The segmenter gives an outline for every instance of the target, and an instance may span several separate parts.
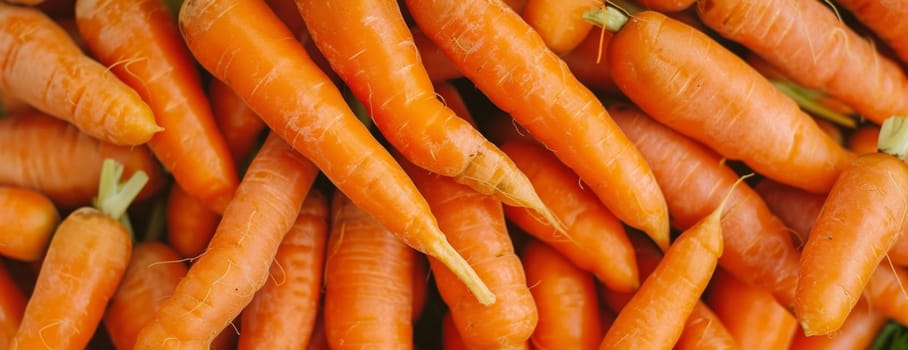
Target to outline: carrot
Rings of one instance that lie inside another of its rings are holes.
[[[392,348],[399,349],[409,349],[413,347],[412,301],[412,270],[416,253],[397,239],[371,215],[356,206],[340,192],[336,192],[332,201],[332,219],[325,264],[325,295],[324,308],[326,337],[332,349]]]
[[[461,255],[470,262],[479,275],[497,297],[496,302],[487,306],[477,302],[451,272],[436,259],[430,257],[429,262],[435,278],[436,285],[442,299],[451,311],[453,319],[464,343],[471,348],[513,349],[525,347],[537,325],[538,313],[532,294],[528,288],[523,267],[514,250],[514,245],[509,236],[501,203],[495,198],[478,192],[447,177],[427,172],[401,158],[402,165],[430,205],[448,239]]]
[[[270,278],[242,312],[242,330],[239,337],[239,349],[302,349],[308,344],[314,324],[320,301],[326,237],[328,228],[328,210],[326,196],[317,190],[313,190],[309,193],[293,226],[285,236],[271,266]]]
[[[235,163],[238,167],[246,161],[259,140],[266,126],[263,120],[249,108],[241,98],[228,86],[219,80],[213,78],[208,87],[208,94],[217,125],[225,140]]]
[[[706,35],[690,26],[654,11],[642,11],[610,30],[618,30],[609,43],[608,52],[609,69],[615,82],[628,98],[654,119],[702,143],[728,158],[742,161],[755,171],[777,181],[814,192],[825,193],[853,156],[821,131],[808,115],[741,59]],[[611,10],[605,16],[623,16],[619,11]],[[615,18],[616,22],[621,23],[622,18]]]
[[[837,0],[836,3],[851,12],[862,24],[867,26],[872,31],[885,43],[892,49],[902,62],[908,62],[908,41],[905,40],[905,35],[908,34],[908,26],[903,20],[908,14],[908,2],[903,1],[857,0]]]
[[[452,317],[450,312],[446,312],[443,317],[442,322],[441,338],[442,337],[443,350],[467,350],[469,349],[463,342]]]
[[[418,255],[415,259],[412,271],[413,287],[412,296],[413,294],[412,320],[415,322],[419,320],[429,301],[429,286],[430,277],[428,263],[424,256]]]
[[[302,33],[306,31],[305,24],[299,14],[294,0],[266,0],[266,2],[273,11],[290,30],[294,33]]]
[[[340,93],[323,71],[319,69],[289,31],[263,3],[249,0],[232,0],[213,2],[190,0],[183,2],[179,20],[184,38],[200,64],[233,89],[265,122],[274,132],[290,143],[293,148],[309,159],[343,192],[358,206],[370,213],[411,247],[443,261],[465,282],[483,304],[493,304],[495,297],[467,264],[446,241],[425,201],[390,154],[354,115]]]
[[[197,199],[188,195],[178,184],[174,184],[171,188],[167,201],[166,215],[167,241],[181,258],[194,259],[203,254],[216,230],[221,218],[217,213],[208,209]]]
[[[849,149],[858,154],[870,153],[877,152],[877,141],[879,137],[880,128],[876,125],[868,124],[853,131],[849,136],[847,142]]]
[[[527,0],[526,4],[520,13],[522,18],[540,35],[548,47],[554,52],[559,55],[569,52],[579,45],[591,30],[592,24],[582,20],[582,14],[590,9],[603,6],[603,2],[599,0],[558,1],[550,0]]]
[[[422,65],[411,34],[395,1],[363,0],[355,1],[350,0],[341,2],[296,1],[312,39],[334,69],[363,104],[377,127],[385,137],[406,159],[420,167],[437,174],[452,177],[458,182],[465,184],[484,194],[491,194],[506,204],[533,209],[539,215],[560,229],[559,223],[540,199],[532,185],[512,161],[468,122],[456,114],[436,97],[431,81]],[[373,30],[374,26],[380,26],[383,30]]]
[[[728,330],[741,349],[783,349],[787,347],[799,326],[793,315],[774,298],[772,294],[758,286],[748,284],[725,271],[720,269],[714,276],[711,282],[707,302]]]
[[[836,350],[869,349],[875,338],[887,321],[882,314],[870,308],[864,300],[860,300],[850,313],[845,322],[839,330],[830,335],[805,336],[802,332],[798,331],[787,349],[794,350]]]
[[[580,268],[591,272],[610,289],[627,292],[633,291],[639,286],[640,280],[632,246],[621,223],[598,199],[595,195],[581,184],[578,176],[541,145],[531,143],[524,141],[511,141],[500,146],[509,155],[528,176],[536,188],[540,188],[540,194],[566,228],[566,232],[562,234],[521,208],[505,207],[507,218],[531,235],[548,244]]]
[[[104,326],[114,346],[118,349],[132,349],[135,344],[136,338],[141,328],[150,321],[163,300],[170,296],[179,282],[186,274],[187,268],[175,251],[171,247],[159,242],[141,242],[134,246],[129,263],[120,284],[115,293],[111,298],[103,317]]]
[[[123,184],[119,182],[124,170],[122,165],[111,159],[106,159],[101,172],[97,196],[92,207],[81,207],[70,213],[57,227],[40,268],[34,291],[28,299],[20,325],[11,343],[10,349],[84,349],[101,321],[109,300],[116,291],[129,262],[133,247],[131,235],[128,227],[124,225],[126,209],[148,179],[143,173],[137,172]]]
[[[421,31],[418,28],[410,27],[411,33],[423,66],[432,82],[436,83],[464,77],[463,75],[454,63],[450,61],[441,49],[436,45]]]
[[[705,0],[698,3],[697,11],[702,21],[721,35],[743,45],[766,59],[793,80],[807,88],[823,91],[850,105],[864,117],[878,123],[893,115],[903,115],[908,113],[908,77],[897,64],[879,53],[870,42],[862,38],[837,17],[823,2],[813,0],[781,1],[752,0],[748,1]]]
[[[0,254],[15,259],[27,261],[34,261],[43,257],[51,236],[60,220],[60,215],[56,207],[49,198],[38,192],[18,187],[0,186]]]
[[[416,23],[448,56],[473,83],[496,105],[509,114],[556,154],[564,163],[571,167],[613,213],[624,222],[647,233],[665,250],[669,242],[669,223],[665,201],[651,172],[642,157],[613,122],[598,99],[569,72],[567,65],[546,47],[542,38],[511,9],[501,1],[472,0],[466,1],[431,1],[407,0],[406,4]]]
[[[886,261],[882,261],[873,272],[863,291],[863,295],[869,306],[889,319],[894,320],[902,324],[908,324],[908,292],[906,292],[906,284],[908,284],[908,271],[903,267],[897,267],[893,266]]]
[[[148,142],[149,147],[182,188],[191,196],[198,199],[210,209],[221,213],[235,191],[238,182],[234,164],[222,135],[218,129],[191,55],[186,48],[174,18],[163,0],[77,0],[75,6],[75,17],[79,32],[93,54],[102,64],[108,65],[117,77],[135,90],[152,110],[157,122],[164,130],[155,134]]]
[[[276,135],[271,134],[241,181],[235,196],[228,205],[205,254],[195,261],[170,297],[162,302],[152,321],[140,330],[135,349],[184,348],[207,348],[212,341],[242,310],[252,299],[255,292],[265,284],[271,263],[283,237],[289,230],[298,214],[302,203],[318,172],[315,166],[293,150]]]
[[[649,9],[665,13],[678,12],[685,10],[698,1],[694,0],[635,0],[635,2]]]
[[[8,271],[9,264],[0,264],[0,348],[9,349],[12,340],[20,325],[22,316],[27,302],[26,296],[16,283],[14,279]]]
[[[527,282],[538,309],[539,321],[531,338],[532,347],[539,349],[597,349],[602,337],[599,315],[599,309],[596,285],[592,274],[579,268],[546,244],[534,240],[527,243],[523,248],[520,255],[524,268]]]
[[[800,250],[806,242],[808,235],[815,223],[827,195],[811,193],[767,179],[763,179],[755,186],[755,190],[761,197],[768,207],[789,229],[796,247]]]
[[[603,54],[613,34],[602,30],[597,29],[590,30],[586,37],[571,51],[561,56],[575,77],[586,86],[597,93],[614,94],[619,93],[619,89],[613,82],[608,68],[607,57]]]
[[[774,215],[756,192],[748,186],[733,186],[739,177],[734,171],[723,163],[723,159],[716,153],[699,143],[650,118],[638,108],[628,104],[615,104],[609,107],[609,111],[616,122],[635,144],[650,165],[666,197],[673,226],[680,230],[685,230],[718,206],[724,193],[730,193],[728,208],[721,223],[724,245],[723,254],[719,261],[719,265],[746,283],[757,285],[770,291],[784,305],[792,305],[798,272],[799,254],[792,242],[789,231],[778,217]]]
[[[156,161],[145,146],[130,147],[116,145],[96,139],[80,131],[74,126],[40,112],[36,112],[0,118],[0,165],[0,185],[10,185],[30,189],[46,195],[61,209],[69,209],[89,204],[98,187],[99,175],[103,159],[112,158],[125,165],[125,174],[130,175],[139,169],[149,176],[149,182],[138,196],[139,201],[156,193],[165,184],[165,178]]]
[[[0,58],[0,89],[49,114],[75,124],[84,132],[96,138],[120,145],[140,145],[150,140],[154,133],[163,130],[156,123],[153,113],[136,92],[123,83],[103,66],[85,55],[62,28],[42,12],[34,8],[0,4],[0,51],[10,53]]]

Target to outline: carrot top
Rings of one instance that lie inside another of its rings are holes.
[[[108,158],[102,164],[98,194],[93,200],[93,206],[106,215],[121,222],[127,229],[132,234],[132,228],[127,216],[125,214],[129,205],[148,181],[148,176],[141,170],[136,171],[126,182],[120,182],[125,167],[114,159]]]
[[[908,117],[893,116],[884,120],[881,126],[878,138],[878,150],[883,153],[889,154],[901,159],[905,159],[906,154],[908,154]]]

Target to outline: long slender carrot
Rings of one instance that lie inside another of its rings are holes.
[[[290,143],[293,148],[308,158],[343,192],[358,206],[370,213],[409,245],[419,251],[438,258],[451,268],[470,288],[483,304],[492,304],[495,298],[465,260],[461,258],[445,239],[425,201],[390,154],[354,115],[336,87],[309,57],[303,47],[265,4],[250,0],[232,0],[212,2],[197,0],[187,0],[183,4],[179,20],[184,38],[200,64],[233,89],[265,122],[272,130]]]
[[[174,184],[171,188],[167,201],[166,215],[167,241],[174,250],[183,258],[193,259],[198,257],[204,252],[216,230],[221,218],[217,213],[208,209],[197,199],[188,195],[178,184]]]
[[[154,320],[143,328],[137,339],[136,349],[185,348],[207,348],[211,342],[242,310],[252,299],[255,292],[265,284],[271,263],[283,237],[289,230],[298,214],[302,203],[318,172],[317,168],[291,148],[275,134],[271,134],[260,150],[240,184],[233,200],[229,203],[205,254],[195,261],[172,295],[162,303],[155,315]]]
[[[852,310],[845,322],[835,334],[827,335],[805,336],[803,332],[797,331],[788,348],[790,350],[841,350],[868,349],[873,342],[876,336],[888,320],[880,313],[874,310],[862,298]]]
[[[893,115],[905,115],[908,111],[908,76],[896,63],[879,53],[870,42],[862,38],[842,21],[823,2],[811,0],[748,0],[744,1],[709,0],[698,2],[697,12],[704,23],[721,35],[745,46],[773,64],[793,80],[808,88],[820,90],[840,99],[851,106],[864,117],[878,123]]]
[[[35,111],[26,115],[7,116],[0,119],[0,165],[0,184],[17,186],[34,190],[47,196],[62,210],[89,204],[96,193],[103,159],[112,158],[124,165],[127,176],[141,169],[149,178],[149,182],[138,196],[139,201],[156,193],[166,182],[157,162],[145,146],[130,147],[116,145],[96,139],[80,131],[74,126],[40,112]]]
[[[852,156],[817,127],[816,123],[795,104],[740,58],[699,30],[655,11],[644,11],[627,18],[614,18],[617,23],[611,30],[617,30],[608,45],[608,61],[613,80],[633,102],[654,119],[708,146],[729,159],[741,160],[757,172],[777,181],[815,192],[826,192]],[[623,15],[612,8],[604,14],[608,17]]]
[[[2,3],[0,7],[0,51],[9,53],[0,57],[0,89],[49,114],[77,125],[80,129],[96,138],[120,145],[138,145],[146,142],[162,128],[156,124],[153,113],[136,92],[122,82],[102,65],[85,55],[73,42],[64,30],[46,15],[36,8],[23,7]]]
[[[251,303],[243,309],[238,349],[302,349],[308,344],[315,321],[320,302],[325,251],[325,245],[328,228],[328,206],[326,197],[321,191],[312,190],[308,195],[293,226],[285,236],[271,266],[270,279],[256,294]]]
[[[643,158],[613,122],[597,98],[570,73],[567,65],[546,47],[541,37],[509,7],[499,0],[438,1],[408,0],[406,4],[416,23],[493,103],[512,116],[578,174],[616,216],[629,225],[646,231],[664,250],[669,244],[669,223],[665,201],[651,172]]]
[[[43,257],[51,236],[60,220],[60,215],[56,207],[49,198],[38,192],[18,187],[0,186],[0,254],[15,259],[27,261],[34,261]]]
[[[149,147],[182,188],[191,196],[197,198],[210,209],[221,213],[235,191],[238,181],[235,167],[223,136],[218,129],[191,55],[186,48],[173,15],[167,8],[164,0],[77,0],[75,6],[75,17],[79,32],[96,59],[107,66],[124,82],[135,90],[153,111],[156,121],[164,130],[155,134],[148,142]]]
[[[227,85],[217,79],[212,79],[208,87],[208,94],[217,125],[223,135],[234,161],[235,165],[239,167],[250,155],[266,126],[263,120],[249,108],[241,98]]]
[[[20,325],[27,301],[27,297],[19,287],[8,271],[9,264],[0,264],[0,348],[8,349],[15,334]]]
[[[785,349],[791,341],[798,327],[797,321],[791,313],[782,305],[766,290],[758,286],[748,284],[729,273],[721,269],[716,272],[710,284],[710,290],[707,301],[741,349]]]
[[[550,49],[557,54],[561,55],[571,51],[584,40],[593,26],[582,19],[582,14],[590,9],[603,6],[603,0],[573,0],[569,1],[559,0],[528,0],[520,13],[521,17],[539,34]]]

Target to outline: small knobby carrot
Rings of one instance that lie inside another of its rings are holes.
[[[105,67],[84,54],[64,30],[45,14],[36,8],[23,7],[0,3],[0,51],[9,53],[0,57],[0,89],[51,115],[71,122],[88,134],[101,140],[122,145],[138,145],[149,141],[154,133],[163,130],[156,123],[152,112],[135,91],[121,81]]]
[[[835,333],[828,335],[805,336],[801,331],[796,332],[788,348],[790,350],[840,350],[869,349],[876,336],[886,323],[887,319],[883,314],[871,308],[863,298],[852,310],[843,324]]]
[[[160,242],[141,242],[134,246],[128,266],[115,293],[111,298],[103,317],[104,326],[114,346],[118,349],[132,349],[135,344],[136,338],[141,328],[149,323],[163,300],[171,295],[179,282],[185,275],[187,271],[187,266],[172,248]]]
[[[328,206],[326,196],[318,190],[312,190],[308,195],[293,226],[285,236],[271,266],[269,279],[242,312],[238,349],[303,349],[309,342],[321,299],[322,275],[324,264],[325,243],[328,229]]]
[[[167,241],[170,245],[182,258],[193,259],[198,257],[204,252],[216,230],[221,218],[217,213],[208,209],[197,199],[188,195],[178,184],[173,184],[167,199],[166,217]]]
[[[669,245],[668,212],[660,189],[644,159],[617,127],[595,95],[572,75],[567,65],[547,47],[541,37],[515,12],[500,0],[453,0],[443,1],[407,0],[406,4],[416,23],[448,56],[460,69],[494,104],[511,115],[579,175],[610,210],[622,221],[649,234],[664,249]]]
[[[628,98],[654,119],[704,144],[730,159],[743,161],[755,171],[777,181],[819,193],[827,192],[838,175],[853,156],[821,131],[814,121],[794,103],[739,57],[699,30],[655,11],[644,11],[627,18],[619,11],[611,9],[603,14],[618,23],[611,30],[616,31],[608,46],[608,62],[612,78]],[[608,18],[598,18],[593,21],[603,21]]]
[[[75,17],[79,32],[96,59],[107,66],[124,82],[135,90],[153,111],[156,121],[164,130],[155,134],[148,142],[148,146],[181,187],[191,196],[197,198],[210,209],[221,213],[235,191],[238,181],[234,165],[223,136],[218,129],[209,103],[201,84],[199,74],[181,36],[175,19],[163,0],[76,0],[75,5]]]
[[[0,165],[0,184],[26,188],[45,194],[61,209],[70,209],[89,204],[98,189],[100,170],[104,159],[111,158],[124,165],[127,177],[139,169],[149,176],[149,182],[138,196],[139,201],[156,193],[165,184],[165,178],[157,162],[145,146],[122,146],[100,141],[80,131],[75,126],[37,111],[27,114],[13,115],[0,118]]]
[[[324,317],[326,337],[332,349],[391,348],[398,349],[411,349],[413,345],[412,297],[413,269],[416,252],[396,238],[391,232],[372,216],[358,207],[339,191],[334,194],[331,205],[331,231],[328,239],[325,263],[325,284]]]
[[[15,334],[20,325],[27,301],[26,295],[22,291],[8,271],[8,264],[4,264],[0,263],[0,348],[8,349]]]
[[[469,265],[447,242],[427,204],[405,173],[390,154],[355,116],[338,89],[323,71],[315,64],[295,37],[263,2],[248,0],[230,0],[213,2],[200,0],[188,0],[183,3],[179,21],[183,35],[191,51],[202,66],[234,90],[270,127],[296,150],[312,161],[340,191],[344,192],[354,203],[374,216],[408,245],[419,251],[438,258],[453,270],[483,304],[492,304],[495,298]]]
[[[0,254],[15,259],[27,261],[36,261],[43,257],[51,236],[60,220],[60,215],[56,207],[49,198],[38,192],[23,188],[7,186],[0,186]]]
[[[317,168],[291,148],[275,134],[271,133],[241,181],[234,198],[230,201],[205,253],[194,262],[171,296],[163,302],[155,314],[154,320],[143,328],[137,339],[136,349],[185,348],[207,348],[212,341],[242,310],[252,299],[255,292],[266,283],[271,263],[283,237],[290,229],[318,172]]]
[[[70,213],[57,227],[41,265],[34,291],[29,298],[19,327],[9,349],[74,349],[84,349],[94,334],[127,268],[133,248],[131,233],[122,222],[127,208],[148,179],[143,173],[137,172],[123,184],[119,182],[124,170],[122,166],[111,159],[106,159],[101,172],[98,191],[93,207],[81,207]]]
[[[217,125],[223,135],[237,168],[242,165],[250,155],[266,126],[260,117],[252,111],[240,97],[227,85],[217,79],[211,79],[208,88],[208,94]]]
[[[864,117],[878,123],[893,115],[905,115],[908,111],[908,77],[901,67],[877,51],[871,43],[860,36],[843,21],[823,1],[807,0],[734,0],[704,0],[698,2],[697,12],[702,22],[723,36],[747,47],[774,65],[787,76],[807,88],[820,90],[840,99],[851,106]]]
[[[777,301],[769,291],[757,286],[746,283],[721,269],[716,272],[711,282],[707,302],[737,343],[741,349],[784,349],[790,342],[798,327],[797,321],[791,313]]]
[[[571,51],[582,42],[592,28],[591,24],[582,19],[582,14],[590,9],[603,6],[603,0],[573,0],[569,1],[559,0],[528,0],[520,13],[522,18],[539,34],[550,49],[557,54],[561,55]]]

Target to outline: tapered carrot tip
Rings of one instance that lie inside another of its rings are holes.
[[[428,246],[425,253],[434,257],[447,267],[462,281],[481,304],[487,306],[495,303],[496,297],[469,264],[450,244],[447,240],[443,239],[436,241]]]

